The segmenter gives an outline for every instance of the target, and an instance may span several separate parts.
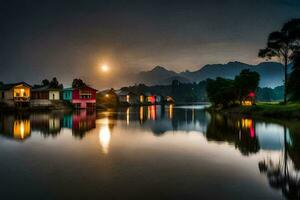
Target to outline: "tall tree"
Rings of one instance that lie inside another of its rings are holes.
[[[72,83],[72,87],[74,88],[78,88],[86,86],[86,84],[80,79],[74,79]]]
[[[288,68],[288,64],[289,64],[291,60],[291,56],[296,46],[299,46],[300,32],[300,19],[292,19],[284,24],[281,30],[270,33],[268,37],[267,44],[266,48],[262,49],[259,50],[258,56],[264,58],[277,58],[283,63],[284,67],[284,84],[285,88],[284,99],[284,103],[287,103],[287,90]]]
[[[46,86],[50,84],[50,81],[48,79],[44,79],[43,81],[42,79],[42,86]]]
[[[246,70],[242,70],[239,75],[236,76],[234,81],[237,92],[238,98],[241,105],[242,100],[246,97],[247,97],[250,92],[256,92],[256,91],[258,88],[260,77],[260,75],[256,72],[251,71],[248,69],[244,69]]]
[[[226,107],[230,105],[230,104],[234,104],[237,98],[235,84],[233,80],[221,78],[219,76],[216,80],[208,79],[207,82],[207,86],[206,91],[207,89],[207,95],[210,101],[211,102],[215,105],[221,105],[224,107]]]
[[[296,101],[300,100],[300,51],[296,51],[293,56],[293,70],[291,74],[290,75],[288,82],[288,94],[290,95],[290,99]]]
[[[50,83],[50,86],[53,88],[57,88],[59,85],[59,83],[56,77],[52,78],[52,79]]]

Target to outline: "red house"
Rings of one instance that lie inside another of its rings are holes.
[[[73,88],[72,91],[72,96],[71,103],[77,108],[83,109],[88,108],[95,108],[96,102],[96,94],[97,90],[88,86],[82,86],[84,87],[77,88]]]

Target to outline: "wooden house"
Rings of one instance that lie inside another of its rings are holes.
[[[68,88],[63,90],[63,98],[65,101],[69,101],[73,104],[75,108],[82,109],[91,108],[95,108],[96,104],[96,94],[97,90],[88,86],[82,86],[84,87],[76,88]]]
[[[34,105],[44,106],[51,105],[53,101],[58,101],[62,98],[60,96],[61,90],[62,89],[56,88],[52,88],[49,86],[44,86],[40,87],[33,87],[31,91],[31,104]]]
[[[28,84],[24,82],[18,82],[20,83],[5,84],[1,85],[0,88],[0,102],[6,103],[8,106],[29,105],[30,100],[31,96],[31,86]]]
[[[142,96],[132,92],[124,91],[120,90],[122,91],[117,91],[118,99],[121,104],[135,105],[139,105],[141,102],[141,100],[144,101],[144,96]]]
[[[255,105],[255,93],[251,91],[242,101],[242,105],[245,106],[250,106]]]
[[[146,98],[145,96],[146,100],[146,103],[151,104],[159,104],[163,102],[163,97],[160,95],[150,93],[146,93]]]

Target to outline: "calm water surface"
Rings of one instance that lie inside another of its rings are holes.
[[[150,106],[145,107],[93,112],[84,111],[69,113],[60,112],[40,113],[0,114],[0,157],[1,161],[0,170],[0,199],[7,199],[156,199],[270,199],[297,199],[300,191],[300,178],[299,174],[300,162],[300,125],[291,122],[288,126],[247,118],[229,118],[219,115],[211,115],[203,110],[203,106],[172,107]]]

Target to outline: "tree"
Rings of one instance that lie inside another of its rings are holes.
[[[300,32],[300,19],[292,19],[284,24],[281,30],[270,33],[268,37],[267,44],[266,48],[262,49],[259,50],[258,56],[264,58],[278,58],[284,65],[284,84],[285,88],[284,97],[284,103],[287,103],[287,84],[288,68],[288,64],[289,64],[291,60],[291,56],[296,46],[299,46]]]
[[[290,95],[290,99],[295,101],[300,100],[300,51],[298,51],[294,53],[292,57],[293,61],[293,70],[291,74],[290,75],[288,82],[288,94]]]
[[[59,85],[59,83],[56,77],[52,78],[52,79],[50,83],[50,87],[53,88],[57,88]]]
[[[80,79],[74,79],[72,83],[72,87],[75,88],[80,88],[86,86],[86,84]]]
[[[231,104],[234,104],[237,98],[235,86],[235,84],[233,80],[221,78],[219,76],[216,80],[208,79],[207,82],[207,89],[206,87],[208,97],[210,101],[211,102],[215,105],[221,105],[224,107],[226,107]]]
[[[42,79],[42,86],[46,86],[50,84],[50,81],[48,79],[44,79],[43,81]]]
[[[258,88],[260,77],[260,76],[257,72],[253,72],[248,69],[244,69],[246,70],[242,70],[239,75],[236,76],[234,81],[235,85],[237,91],[238,99],[240,101],[240,105],[245,96],[246,98],[250,92],[255,92]]]

